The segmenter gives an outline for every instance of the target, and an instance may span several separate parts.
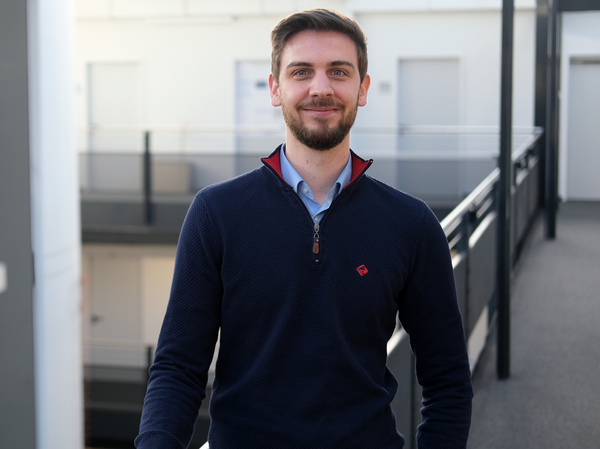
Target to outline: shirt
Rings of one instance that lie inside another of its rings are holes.
[[[324,213],[330,206],[332,202],[345,186],[350,182],[352,173],[352,159],[350,156],[347,163],[342,172],[328,193],[326,201],[322,206],[314,200],[314,196],[310,187],[303,179],[293,167],[287,159],[285,155],[285,144],[280,156],[281,170],[284,180],[289,184],[300,197],[307,208],[314,222],[319,223]]]

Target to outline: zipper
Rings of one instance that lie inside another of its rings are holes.
[[[321,259],[320,250],[320,226],[318,223],[314,223],[313,249],[312,250],[315,263],[319,263]],[[308,209],[298,194],[294,190],[279,174],[271,165],[261,158],[263,163],[286,187],[297,195],[299,200],[307,213],[312,224],[313,223],[313,219]],[[324,213],[321,219],[321,223],[333,205],[333,204],[337,202],[340,196],[341,196],[346,192],[348,187],[360,179],[373,162],[371,159],[357,177],[348,184],[345,188],[341,190],[337,196],[332,202],[329,208]]]
[[[320,227],[318,223],[314,223],[314,239],[313,248],[314,260],[317,264],[320,260],[320,254],[319,231]]]

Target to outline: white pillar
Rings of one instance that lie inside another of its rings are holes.
[[[28,45],[29,117],[30,133],[32,238],[35,273],[34,298],[34,350],[36,429],[36,449],[81,449],[83,445],[83,381],[82,372],[80,282],[80,230],[77,159],[75,140],[73,62],[73,6],[70,0],[28,0]]]

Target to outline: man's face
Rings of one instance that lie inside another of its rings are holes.
[[[355,44],[348,36],[335,32],[319,32],[308,30],[293,35],[285,46],[281,55],[279,81],[274,80],[271,74],[269,80],[272,106],[281,106],[287,126],[294,137],[307,147],[317,150],[328,150],[340,144],[347,136],[354,122],[358,107],[366,104],[370,79],[368,74],[361,84],[358,68],[358,58]]]

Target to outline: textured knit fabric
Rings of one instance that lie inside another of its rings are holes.
[[[423,202],[363,174],[369,164],[353,154],[353,180],[335,199],[321,221],[318,256],[315,252],[313,221],[297,194],[281,178],[278,150],[264,160],[265,166],[229,181],[208,187],[198,193],[185,219],[178,246],[172,290],[155,357],[136,444],[138,448],[186,448],[202,400],[205,396],[207,375],[219,329],[221,338],[210,407],[211,419],[209,442],[211,449],[271,448],[275,449],[326,448],[395,449],[403,447],[404,439],[397,431],[390,404],[398,384],[386,365],[386,344],[395,329],[397,313],[408,334],[417,362],[417,377],[423,388],[423,420],[417,435],[419,449],[465,448],[469,427],[472,394],[468,361],[447,241],[435,216]]]

